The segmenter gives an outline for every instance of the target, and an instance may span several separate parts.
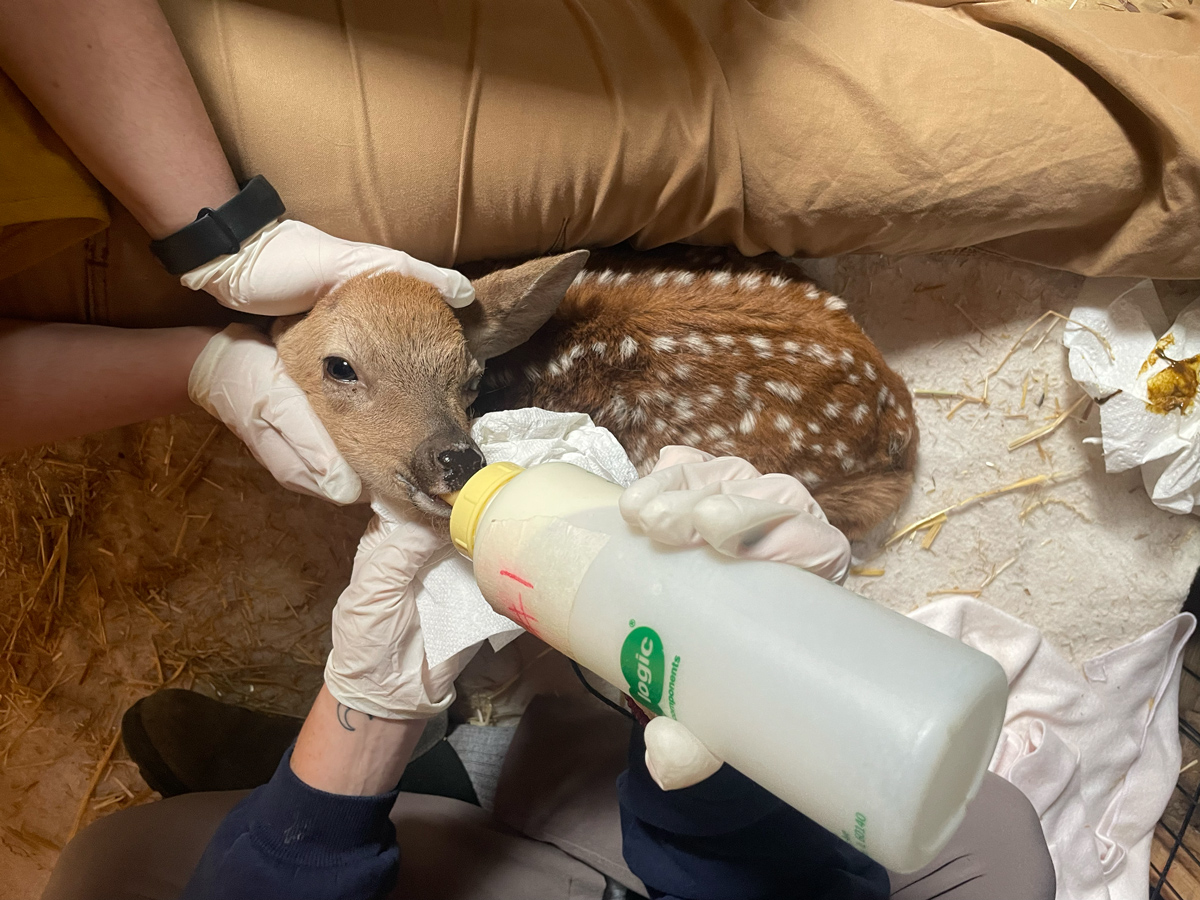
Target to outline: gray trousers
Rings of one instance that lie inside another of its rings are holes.
[[[494,812],[443,797],[401,794],[391,814],[403,852],[397,896],[411,900],[602,900],[607,877],[638,892],[643,887],[623,863],[615,779],[624,766],[629,724],[598,705],[539,696],[524,715],[501,771]],[[114,813],[85,829],[64,849],[42,900],[175,900],[219,823],[245,791],[186,795]],[[1054,900],[1054,871],[1036,814],[1020,790],[989,774],[957,834],[935,861],[918,873],[892,876],[892,900]]]

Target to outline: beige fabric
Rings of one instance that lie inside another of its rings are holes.
[[[165,6],[231,156],[243,173],[266,173],[301,218],[346,237],[388,243],[440,264],[633,239],[643,247],[681,239],[816,256],[858,251],[913,253],[984,243],[1016,257],[1092,274],[1200,277],[1200,10],[1168,14],[1054,11],[1020,0],[925,4],[885,0],[685,0],[649,3],[626,0],[426,0],[400,4],[377,0],[166,0]]]
[[[229,155],[239,175],[265,174],[279,189],[294,216],[343,238],[385,243],[441,265],[631,240],[643,248],[679,240],[814,256],[861,251],[906,254],[978,245],[1021,259],[1090,274],[1200,278],[1200,9],[1167,13],[1063,12],[1019,0],[920,3],[897,0],[439,0],[162,0]],[[135,225],[119,210],[107,237],[88,242],[108,254],[104,267],[78,247],[0,286],[0,315],[132,325],[161,325],[221,318],[208,298],[189,298],[158,269]]]

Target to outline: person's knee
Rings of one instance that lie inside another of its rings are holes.
[[[94,822],[70,841],[61,854],[41,900],[164,900],[178,896],[208,842],[226,813],[248,792],[246,791],[188,794],[121,811]]]
[[[994,869],[1009,873],[1007,877],[1014,881],[1013,897],[1023,897],[1029,900],[1054,900],[1056,893],[1056,874],[1036,810],[1021,790],[1007,781],[996,776],[989,775],[986,785],[988,789],[988,807],[994,838],[992,857]]]

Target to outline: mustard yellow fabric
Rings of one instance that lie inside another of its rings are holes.
[[[9,78],[0,71],[0,279],[33,265],[108,226],[109,220],[103,197],[93,179]]]

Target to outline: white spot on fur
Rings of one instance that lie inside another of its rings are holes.
[[[698,396],[697,400],[704,408],[709,408],[724,396],[724,391],[720,386],[712,385],[704,392]]]
[[[713,337],[713,341],[722,348],[731,349],[735,346],[735,340],[732,336],[725,334],[721,334]]]
[[[746,336],[746,341],[756,350],[756,355],[762,358],[771,358],[772,354],[772,344],[770,340],[762,335],[755,334]]]
[[[693,367],[685,363],[680,363],[675,366],[673,370],[675,377],[681,380],[685,380],[689,378],[693,371]]]
[[[784,400],[791,402],[799,402],[802,398],[802,392],[800,388],[793,384],[772,380],[764,382],[764,386],[766,390]]]
[[[782,344],[783,351],[787,354],[797,354],[801,352],[801,348],[800,344],[792,340],[785,340]]]
[[[590,279],[592,273],[588,271],[580,271],[575,277],[572,282],[572,286],[582,285]]]
[[[710,279],[712,284],[716,286],[722,286],[729,283],[732,277],[730,272],[721,271],[712,274]]]
[[[623,338],[618,347],[618,354],[622,360],[628,360],[635,354],[638,348],[637,342],[629,335]]]
[[[836,401],[828,403],[824,406],[824,412],[825,416],[832,419],[836,417],[841,412],[842,404]]]
[[[804,437],[801,431],[798,429],[792,431],[789,436],[789,446],[794,451],[799,451],[804,447],[805,441]]]
[[[691,400],[685,397],[676,398],[674,413],[676,418],[680,421],[690,421],[695,415],[695,411]]]
[[[828,366],[832,366],[835,360],[829,350],[821,344],[811,344],[807,350],[807,355],[824,365]]]
[[[683,341],[689,348],[703,355],[707,355],[711,352],[711,348],[707,341],[700,334],[692,333],[683,338]]]
[[[820,291],[815,286],[810,284],[805,289],[805,296],[809,299],[814,300],[820,298]]]
[[[692,272],[679,272],[674,274],[673,278],[676,283],[682,285],[688,285],[694,282],[696,277]]]
[[[598,284],[605,284],[613,279],[614,273],[610,270],[606,269],[598,274],[596,280]]]
[[[624,272],[617,277],[615,281],[615,285],[623,285],[631,279],[632,275],[628,272]]]
[[[719,424],[715,424],[707,427],[705,432],[710,440],[720,440],[729,436],[729,429]]]
[[[666,430],[667,426],[666,422],[661,419],[655,419],[653,424],[653,428],[655,432],[663,432]]]
[[[664,286],[669,277],[669,273],[661,272],[656,274],[651,279],[652,286],[659,287]]]
[[[902,407],[897,407],[896,413],[897,417],[902,421],[906,421],[908,418],[908,414],[906,410]]]
[[[550,363],[547,370],[550,374],[556,376],[564,374],[572,368],[576,360],[583,356],[585,351],[582,345],[574,345],[568,350],[561,354],[558,359]]]
[[[752,272],[739,276],[738,281],[739,287],[745,289],[754,289],[760,286],[762,282],[762,276],[760,273]]]
[[[795,477],[803,483],[807,487],[811,489],[821,483],[816,473],[810,470],[804,470],[796,473]]]
[[[852,373],[846,376],[846,381],[850,384],[857,385],[861,379],[857,373]]]
[[[820,425],[817,422],[809,421],[806,426],[811,433],[816,434],[821,433],[822,429]]]
[[[818,455],[822,453],[824,449],[823,445],[819,444],[814,444],[810,446],[810,451],[814,454]]]
[[[592,346],[592,351],[598,355],[603,355],[606,351],[608,345],[604,342],[595,342]]]
[[[839,459],[845,459],[849,449],[845,443],[839,440],[834,444],[833,451],[834,455]]]
[[[848,456],[841,459],[841,466],[844,471],[849,472],[856,468],[858,465],[857,461]]]
[[[775,275],[770,280],[770,286],[777,288],[782,288],[789,284],[789,279],[782,275]]]
[[[824,305],[826,309],[834,311],[844,311],[847,307],[845,302],[836,296],[830,295],[824,299]]]
[[[863,424],[869,413],[869,409],[867,405],[863,403],[860,403],[852,410],[850,416],[855,424]]]
[[[863,365],[863,370],[868,380],[875,381],[877,376],[874,366],[867,360]]]
[[[851,366],[854,362],[854,356],[850,350],[845,348],[840,351],[839,356],[844,366]]]
[[[743,434],[748,434],[754,430],[757,424],[757,416],[752,410],[748,410],[743,416],[738,426],[738,430]]]
[[[661,352],[671,352],[675,350],[676,346],[676,342],[673,338],[665,336],[660,336],[652,339],[650,343],[652,348]]]
[[[787,432],[794,426],[791,418],[785,414],[777,414],[775,418],[775,426],[779,432]]]
[[[619,395],[614,395],[613,397],[605,408],[605,414],[613,419],[616,424],[620,425],[625,423],[629,416],[629,408],[624,398]]]
[[[739,372],[735,376],[733,391],[736,398],[743,403],[748,403],[751,398],[748,390],[751,383],[751,378],[747,373]]]

